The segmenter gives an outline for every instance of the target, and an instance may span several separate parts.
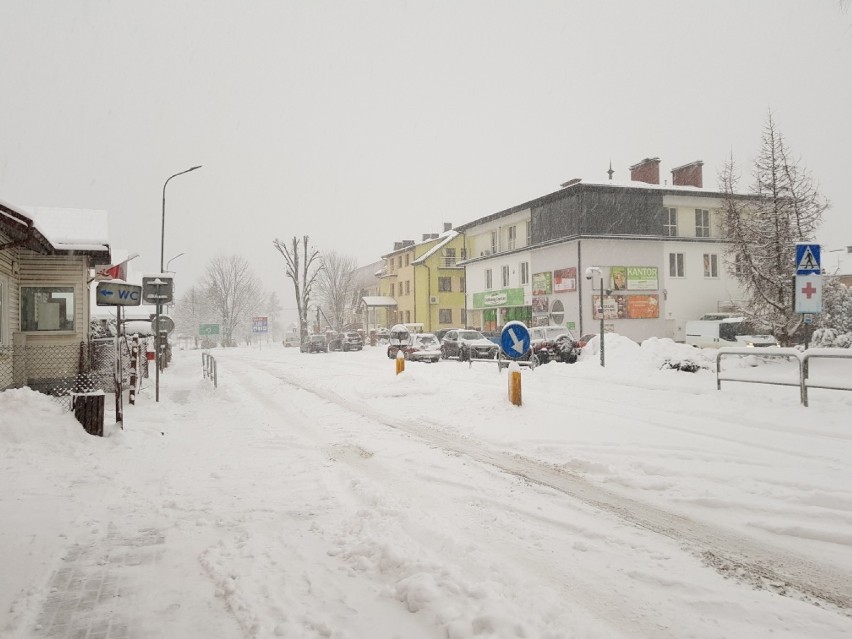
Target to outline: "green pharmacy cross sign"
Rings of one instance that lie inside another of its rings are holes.
[[[199,324],[199,336],[218,335],[220,332],[220,324]]]

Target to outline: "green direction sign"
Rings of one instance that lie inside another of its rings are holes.
[[[199,324],[199,336],[215,335],[219,335],[220,331],[220,324]]]

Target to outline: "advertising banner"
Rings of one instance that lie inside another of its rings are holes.
[[[541,296],[539,297],[532,297],[532,313],[548,313],[549,307],[548,297]]]
[[[524,288],[516,288],[514,289],[504,289],[497,291],[490,291],[474,293],[473,298],[473,308],[477,309],[504,306],[524,306]]]
[[[553,293],[552,282],[552,272],[542,272],[532,274],[532,297],[550,295]]]
[[[644,267],[626,266],[627,276],[627,290],[659,290],[658,277],[658,271],[657,267]]]
[[[576,291],[576,267],[570,267],[553,271],[553,292],[567,292]]]
[[[627,317],[630,319],[655,319],[659,318],[659,295],[629,295],[627,298]]]
[[[621,319],[626,318],[626,296],[604,296],[604,319]],[[592,295],[593,311],[593,319],[600,320],[600,295]]]

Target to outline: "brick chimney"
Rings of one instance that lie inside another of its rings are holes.
[[[646,158],[629,168],[631,173],[631,181],[636,181],[651,184],[659,185],[660,181],[659,167],[660,163],[660,158]]]
[[[699,188],[703,188],[703,161],[696,161],[676,168],[671,170],[672,176],[672,185],[677,186],[691,186]]]
[[[453,226],[452,223],[444,222],[443,226],[444,232],[451,231]]]

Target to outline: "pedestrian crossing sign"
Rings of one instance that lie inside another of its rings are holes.
[[[811,243],[796,243],[796,275],[821,274],[820,257],[820,245]]]

